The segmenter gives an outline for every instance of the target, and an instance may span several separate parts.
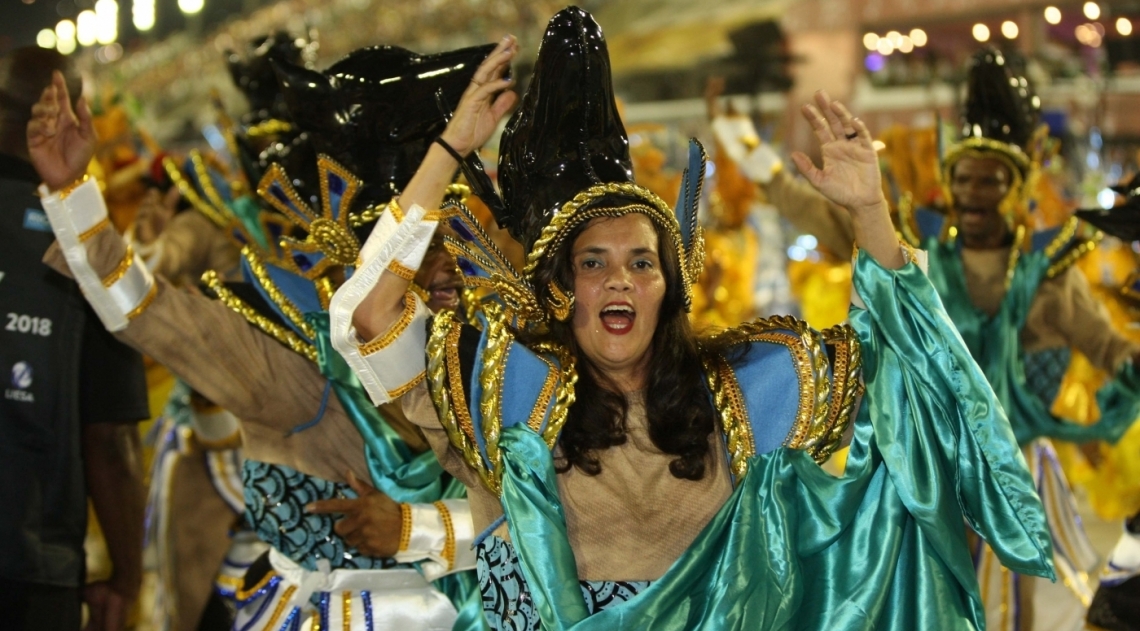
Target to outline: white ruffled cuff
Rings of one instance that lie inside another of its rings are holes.
[[[430,217],[420,206],[414,205],[402,219],[392,215],[392,206],[386,209],[362,250],[362,264],[334,295],[330,304],[330,334],[333,345],[355,372],[374,403],[379,405],[397,398],[422,380],[426,370],[425,348],[427,339],[426,319],[431,315],[425,304],[412,292],[405,294],[405,309],[400,319],[386,332],[374,340],[363,343],[352,324],[353,315],[374,287],[383,273],[388,270],[410,281],[422,262],[438,223],[434,215]]]
[[[120,331],[126,328],[130,320],[143,310],[155,296],[156,288],[152,275],[141,259],[128,247],[123,261],[111,274],[103,279],[96,273],[88,258],[85,242],[109,225],[105,203],[95,180],[88,178],[76,187],[52,194],[41,186],[42,204],[70,269],[86,298],[106,328],[111,331]]]
[[[475,568],[476,557],[473,547],[475,534],[468,501],[464,499],[450,499],[430,504],[411,504],[403,505],[410,516],[410,524],[404,523],[409,530],[405,535],[406,545],[396,554],[395,559],[402,563],[421,561],[421,569],[427,581],[433,581],[446,574]]]

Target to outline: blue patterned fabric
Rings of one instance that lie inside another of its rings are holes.
[[[1027,387],[1034,394],[1047,406],[1051,406],[1059,391],[1064,376],[1067,371],[1072,353],[1071,349],[1066,347],[1024,353],[1024,367]]]
[[[313,501],[337,498],[356,498],[356,494],[347,484],[335,483],[304,474],[285,466],[266,463],[246,459],[243,469],[243,479],[247,518],[259,537],[306,569],[317,572],[317,560],[328,559],[332,569],[380,569],[396,567],[413,567],[407,564],[398,564],[394,560],[365,556],[346,544],[333,530],[337,516],[311,514],[304,512],[304,506]]]
[[[541,623],[525,579],[521,574],[516,553],[512,544],[496,536],[484,538],[477,548],[477,570],[485,616],[492,631],[536,631],[541,629]],[[628,601],[649,586],[650,581],[579,581],[582,594],[588,611],[591,615],[613,605]]]

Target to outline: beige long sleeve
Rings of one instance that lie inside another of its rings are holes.
[[[1028,351],[1064,346],[1068,346],[1081,352],[1098,368],[1114,373],[1122,364],[1140,351],[1140,347],[1115,330],[1105,306],[1096,299],[1083,273],[1075,267],[1071,267],[1056,277],[1043,282],[1032,304],[1022,336],[1023,346]]]
[[[815,236],[820,244],[837,257],[845,258],[851,255],[855,241],[854,230],[850,215],[845,209],[832,203],[805,181],[793,177],[784,170],[776,174],[768,185],[763,187],[769,201],[783,217],[787,218],[798,230]]]
[[[240,259],[239,248],[216,226],[200,213],[195,211],[186,211],[176,215],[154,243],[148,247],[155,253],[147,262],[153,273],[161,275],[177,285],[195,284],[205,271],[214,270],[225,277],[238,267]]]
[[[317,417],[327,384],[316,365],[251,326],[239,315],[217,301],[176,289],[160,277],[154,278],[159,287],[154,301],[116,337],[166,366],[204,396],[238,416],[243,422],[247,457],[283,465],[339,482],[349,469],[366,476],[361,437],[331,392],[321,422],[299,434],[291,431]],[[98,275],[108,275],[125,256],[126,242],[108,226],[86,242],[89,261]],[[45,263],[67,276],[71,274],[57,243],[44,256]]]

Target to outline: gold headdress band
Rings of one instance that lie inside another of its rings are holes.
[[[956,230],[957,218],[951,186],[953,168],[962,158],[994,159],[1003,164],[1010,173],[1011,180],[1009,190],[999,203],[999,211],[1011,230],[1016,230],[1017,226],[1026,224],[1028,220],[1026,204],[1033,187],[1038,171],[1037,160],[1033,159],[1015,145],[983,137],[971,137],[951,146],[943,159],[940,174],[940,182],[944,197],[949,204],[949,219],[945,224],[944,239],[950,230]]]
[[[533,286],[535,270],[544,258],[558,249],[574,228],[591,219],[599,217],[618,217],[637,212],[645,214],[667,233],[678,254],[685,303],[690,304],[692,289],[703,269],[704,255],[703,235],[699,226],[694,228],[690,248],[685,247],[680,225],[673,210],[659,197],[647,189],[632,183],[601,183],[586,189],[561,206],[543,229],[527,256],[523,275]],[[638,201],[618,206],[600,206],[596,203],[609,196],[622,196]]]

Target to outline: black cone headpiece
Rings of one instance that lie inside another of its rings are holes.
[[[619,116],[613,90],[607,46],[601,28],[590,14],[576,7],[567,7],[550,20],[539,50],[532,79],[518,109],[508,123],[500,145],[499,180],[507,213],[499,222],[529,250],[560,205],[593,185],[612,182],[631,183],[633,179],[626,132]]]

